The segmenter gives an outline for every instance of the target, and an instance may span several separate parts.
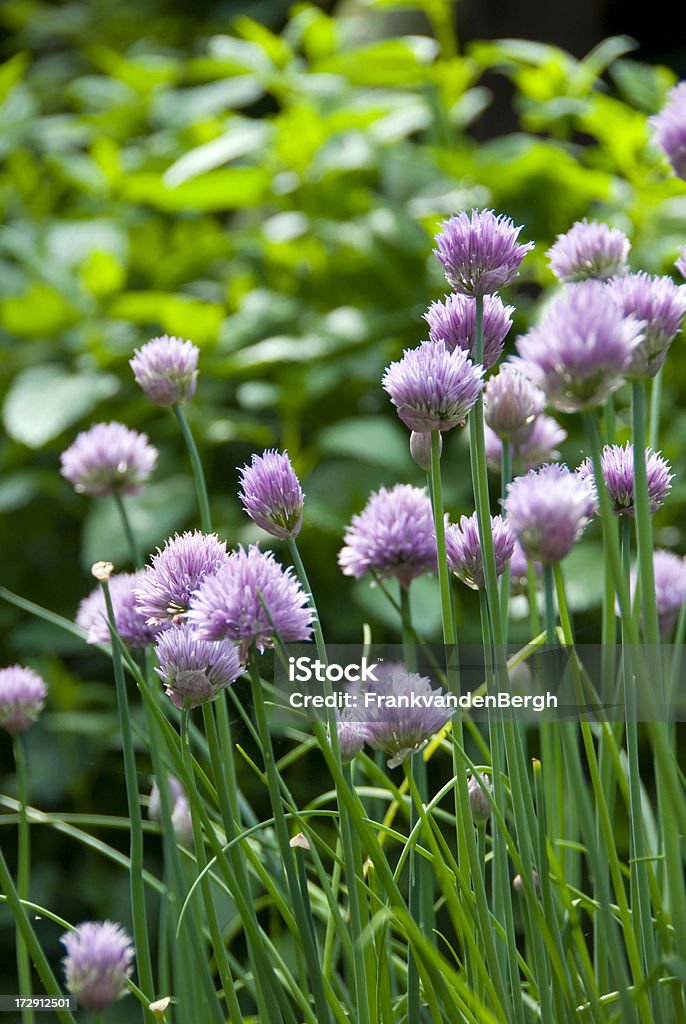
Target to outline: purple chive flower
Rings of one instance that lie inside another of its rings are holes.
[[[432,303],[424,317],[429,326],[430,340],[436,342],[443,339],[448,350],[452,351],[457,348],[465,350],[471,359],[475,361],[476,325],[476,300],[472,295],[452,294],[443,300]],[[505,338],[512,324],[512,315],[514,307],[504,305],[498,296],[486,295],[484,299],[483,330],[484,334],[483,341],[484,346],[482,363],[487,370],[496,363],[502,354]]]
[[[560,453],[558,446],[567,438],[567,433],[553,417],[542,415],[535,419],[529,434],[520,441],[515,438],[510,439],[512,457],[520,461],[524,469],[528,470],[547,462],[559,459]],[[486,453],[488,464],[495,471],[500,471],[502,459],[502,441],[487,425],[485,431]]]
[[[682,606],[686,598],[686,559],[664,549],[655,549],[653,557],[653,566],[655,586],[655,595],[660,631],[662,635],[669,633],[676,623]],[[631,591],[633,596],[636,586],[636,568],[633,568],[631,578]]]
[[[160,406],[166,407],[183,403],[192,397],[195,392],[198,373],[197,367],[199,350],[191,341],[184,341],[178,338],[165,335],[152,339],[136,351],[130,363],[136,381],[151,401]]]
[[[25,730],[35,721],[42,710],[47,692],[47,686],[41,677],[31,669],[17,664],[0,669],[0,727],[13,735]]]
[[[364,722],[360,721],[361,715],[357,709],[349,708],[344,708],[336,714],[336,724],[341,761],[345,764],[351,761],[363,749],[366,738],[366,728]]]
[[[681,82],[669,92],[666,104],[660,113],[650,119],[655,144],[664,151],[676,175],[681,178],[686,180],[686,82]]]
[[[446,546],[448,567],[460,580],[473,589],[477,590],[485,586],[485,579],[477,516],[475,512],[471,517],[462,516],[459,523],[449,525],[446,530]],[[497,576],[502,575],[512,555],[515,543],[515,536],[507,520],[500,517],[491,517],[491,525],[495,555]]]
[[[266,532],[280,539],[294,538],[299,534],[302,524],[304,496],[298,479],[293,469],[287,452],[280,453],[275,450],[267,450],[261,456],[253,455],[250,467],[246,465],[240,471],[240,500],[251,519]]]
[[[594,509],[594,496],[587,482],[561,464],[549,464],[516,478],[508,487],[505,505],[508,520],[527,557],[546,563],[557,563],[566,556],[587,525]]]
[[[624,315],[641,322],[642,341],[635,349],[626,376],[638,378],[655,376],[664,363],[670,346],[681,328],[686,306],[686,286],[675,284],[670,277],[654,277],[642,272],[615,279],[608,286]]]
[[[501,438],[513,438],[514,443],[525,441],[532,433],[535,419],[540,416],[545,406],[545,394],[512,364],[505,363],[496,375],[490,378],[486,386],[484,396],[484,412],[487,425]]]
[[[86,431],[79,433],[72,445],[61,454],[61,474],[72,484],[78,493],[101,497],[116,493],[123,495],[133,495],[139,493],[144,482],[148,480],[156,465],[159,451],[148,443],[148,437],[116,422],[96,424]]]
[[[110,921],[100,922],[89,921],[79,924],[75,931],[65,933],[60,940],[67,950],[63,960],[67,989],[75,995],[80,1005],[96,1012],[101,1010],[128,993],[127,980],[132,974],[133,947],[130,938],[121,926]]]
[[[630,367],[635,350],[642,337],[640,326],[633,318],[626,318],[618,303],[614,302],[607,285],[599,281],[587,280],[566,287],[544,310],[539,326],[516,341],[520,358],[516,365],[542,388],[551,403],[562,412],[578,412],[601,404],[623,381]]]
[[[675,266],[677,270],[678,270],[682,277],[686,279],[686,247],[682,247],[680,250],[680,254],[675,262]]]
[[[634,446],[627,442],[625,446],[606,445],[601,454],[601,469],[615,515],[625,515],[634,516]],[[670,490],[673,476],[670,471],[670,465],[661,455],[648,448],[645,453],[650,509],[653,514],[662,506]],[[595,509],[597,512],[597,501],[592,460],[588,458],[578,467],[577,474],[588,482],[594,494]]]
[[[451,710],[445,706],[446,698],[441,688],[433,689],[429,679],[408,671],[402,663],[384,662],[375,667],[375,671],[378,681],[375,687],[367,689],[364,694],[366,739],[370,746],[389,755],[388,767],[397,768],[405,758],[421,750],[431,736],[438,732],[451,717]]]
[[[171,822],[174,833],[178,841],[183,845],[189,847],[192,841],[192,824],[189,805],[183,786],[177,778],[170,775],[168,781],[172,806]],[[160,822],[161,818],[161,801],[159,788],[157,782],[154,782],[149,799],[148,816],[151,820]]]
[[[632,244],[620,229],[610,228],[607,224],[585,220],[576,222],[566,234],[559,234],[556,241],[546,254],[551,269],[559,281],[568,283],[591,278],[605,280],[626,273],[628,269],[627,258]]]
[[[220,541],[215,534],[206,535],[199,531],[194,531],[175,536],[166,542],[164,548],[153,555],[136,590],[136,601],[138,610],[148,624],[163,624],[176,621],[185,616],[193,593],[207,577],[216,573],[228,560],[225,542]]]
[[[384,579],[395,578],[406,590],[414,578],[437,570],[436,538],[431,505],[426,490],[403,484],[399,484],[389,489],[383,487],[372,493],[363,511],[353,517],[344,535],[345,546],[339,552],[338,561],[344,574],[358,579],[370,573]]]
[[[109,588],[117,631],[124,643],[133,648],[140,648],[152,643],[161,627],[148,625],[136,604],[136,589],[141,583],[145,575],[142,570],[132,574],[126,573],[112,575],[109,580]],[[110,634],[105,601],[102,588],[98,586],[80,603],[76,616],[75,623],[87,632],[87,643],[94,644],[110,643]]]
[[[443,340],[437,342],[425,341],[417,348],[405,351],[402,360],[390,364],[384,374],[382,385],[390,396],[401,420],[413,431],[421,433],[438,429],[446,431],[463,422],[476,401],[483,387],[483,367],[473,364],[463,349],[448,350]]]
[[[519,541],[520,540],[516,540],[510,562],[510,581],[511,591],[513,595],[523,595],[528,593],[528,559]],[[541,575],[542,569],[540,562],[533,562],[534,570],[537,577]]]
[[[199,636],[206,640],[229,639],[240,644],[241,660],[246,661],[249,648],[254,644],[260,653],[272,646],[277,635],[283,642],[294,642],[310,639],[314,612],[309,606],[307,594],[303,590],[290,567],[286,570],[276,561],[272,552],[263,552],[253,544],[246,550],[241,547],[231,553],[227,562],[214,576],[208,576],[192,598],[188,619]]]
[[[524,257],[533,247],[533,243],[521,244],[517,242],[521,227],[516,227],[510,218],[497,215],[491,210],[479,211],[473,210],[470,215],[463,211],[442,223],[440,232],[435,237],[437,247],[434,252],[443,267],[449,284],[458,292],[469,295],[481,295],[492,294],[513,281],[518,275],[520,265]]]
[[[199,638],[186,622],[165,630],[156,638],[155,651],[159,664],[155,670],[164,683],[166,693],[178,708],[195,708],[214,699],[241,674],[242,668],[237,649],[229,640],[211,641]]]

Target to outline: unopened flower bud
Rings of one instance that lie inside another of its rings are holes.
[[[491,815],[492,810],[490,801],[486,793],[492,794],[492,788],[490,783],[486,777],[482,774],[471,776],[468,786],[468,792],[474,823],[480,827],[484,827]]]

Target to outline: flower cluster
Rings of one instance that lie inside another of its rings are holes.
[[[601,470],[615,515],[634,515],[634,446],[627,442],[625,446],[606,445],[601,454]],[[664,502],[671,488],[672,476],[669,463],[659,454],[647,448],[645,455],[650,511],[654,514]],[[597,507],[597,499],[595,488],[593,462],[586,458],[577,471],[578,475],[587,481],[592,489]]]
[[[458,292],[468,295],[485,295],[494,293],[516,279],[523,258],[533,247],[532,243],[520,244],[517,240],[522,227],[516,227],[509,217],[497,216],[493,211],[479,211],[473,210],[470,215],[463,211],[444,222],[441,231],[436,237],[435,254],[442,265],[449,284]]]
[[[191,597],[206,577],[214,575],[228,560],[226,544],[215,535],[206,535],[198,531],[176,535],[165,543],[165,547],[153,555],[136,590],[137,609],[148,624],[157,625],[178,621],[187,614]]]
[[[666,155],[676,175],[681,178],[686,180],[686,82],[681,82],[670,92],[667,103],[659,114],[650,119],[655,143],[661,148]]]
[[[459,523],[449,525],[446,530],[446,546],[448,567],[460,580],[473,589],[479,589],[485,587],[485,573],[477,517],[475,512],[471,517],[462,516]],[[502,575],[506,568],[512,555],[515,543],[515,536],[507,520],[500,517],[491,517],[491,528],[495,557],[497,576]]]
[[[161,632],[156,642],[155,651],[159,664],[156,670],[165,686],[165,691],[177,708],[195,708],[216,698],[220,692],[233,682],[243,671],[237,648],[229,640],[209,641],[198,636],[190,625],[184,623]]]
[[[483,387],[483,367],[472,363],[464,349],[456,348],[451,351],[442,339],[436,342],[424,341],[419,348],[406,350],[401,360],[390,364],[383,377],[382,385],[389,394],[401,420],[413,431],[420,433],[436,430],[446,431],[463,422],[476,401]]]
[[[515,479],[508,487],[505,505],[508,520],[527,557],[545,563],[556,563],[566,556],[587,525],[594,511],[595,497],[587,481],[560,464],[549,464]]]
[[[261,456],[253,455],[251,464],[240,469],[240,486],[239,497],[247,513],[254,522],[269,534],[281,539],[294,538],[300,531],[303,519],[304,495],[299,481],[292,467],[287,452],[280,453],[275,450],[267,450]]]
[[[136,381],[152,402],[163,407],[181,404],[191,398],[195,392],[198,373],[197,367],[199,354],[197,347],[191,342],[165,335],[151,340],[136,351],[130,363]]]
[[[43,708],[47,692],[47,686],[41,677],[31,669],[16,664],[0,670],[0,727],[13,735],[25,730],[35,721]]]
[[[121,640],[132,648],[142,648],[152,643],[162,626],[149,624],[137,604],[137,590],[146,575],[143,571],[133,573],[124,573],[111,575],[108,582],[116,629]],[[110,642],[110,632],[106,605],[102,587],[98,586],[80,603],[76,616],[76,624],[85,630],[87,642],[91,644],[102,644]]]
[[[121,926],[110,921],[100,922],[88,921],[78,925],[76,929],[63,935],[61,941],[67,951],[63,961],[67,990],[76,996],[80,1005],[95,1012],[101,1011],[127,993],[127,981],[131,976],[134,951],[130,938]]]
[[[654,377],[664,363],[670,347],[681,327],[686,308],[686,286],[678,286],[668,277],[656,277],[640,272],[615,279],[609,286],[613,297],[625,317],[630,317],[641,325],[641,340],[634,350],[631,362],[625,373],[629,378]]]
[[[118,422],[96,424],[88,430],[78,434],[72,445],[61,454],[61,473],[74,487],[77,492],[92,496],[106,496],[111,494],[132,495],[139,493],[144,482],[148,480],[157,462],[158,452],[148,441],[147,436],[130,429]]]
[[[436,342],[443,340],[450,352],[457,348],[463,349],[473,361],[477,361],[476,356],[476,299],[472,296],[455,293],[442,300],[432,303],[425,315],[429,328],[430,341]],[[483,357],[481,361],[485,369],[491,368],[499,359],[502,353],[506,336],[512,324],[513,307],[504,305],[498,295],[488,295],[484,297],[483,320]]]
[[[429,679],[408,671],[404,664],[397,662],[386,662],[376,667],[378,682],[373,691],[383,699],[370,702],[364,716],[365,741],[374,749],[381,751],[389,756],[388,766],[392,768],[399,766],[405,758],[421,750],[430,737],[442,729],[451,716],[450,711],[441,705],[439,698],[443,695],[442,688],[433,689]],[[398,699],[405,697],[410,707],[405,707],[403,701]],[[422,699],[413,705],[412,697]]]
[[[575,223],[567,233],[558,235],[555,243],[547,253],[550,268],[559,281],[568,283],[591,278],[606,280],[628,272],[627,258],[631,247],[629,240],[621,230],[610,228],[607,224],[585,220]]]

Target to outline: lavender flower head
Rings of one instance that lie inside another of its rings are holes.
[[[601,454],[601,469],[615,515],[625,515],[634,516],[634,446],[628,442],[623,446],[605,446]],[[645,454],[650,510],[653,514],[662,506],[670,490],[673,476],[670,471],[670,465],[661,455],[648,448]],[[577,474],[587,481],[593,492],[597,513],[597,498],[592,460],[588,458],[578,467]]]
[[[561,464],[549,464],[516,478],[508,487],[505,505],[508,520],[528,558],[547,563],[556,563],[566,556],[587,525],[594,509],[594,496],[587,482]]]
[[[310,639],[314,612],[309,605],[308,597],[293,574],[292,568],[284,569],[275,559],[272,552],[263,552],[253,544],[246,550],[241,547],[231,553],[227,562],[214,576],[208,576],[192,598],[188,619],[200,638],[207,640],[229,639],[240,644],[241,660],[245,661],[250,648],[254,645],[260,653],[272,646],[277,635],[286,643]]]
[[[371,572],[382,579],[396,578],[402,587],[408,588],[413,579],[424,574],[435,572],[437,567],[436,539],[431,504],[425,490],[405,484],[399,484],[390,489],[382,487],[371,495],[363,511],[353,517],[344,535],[345,546],[339,552],[338,561],[344,574],[359,579]]]
[[[676,175],[681,178],[686,180],[686,82],[681,82],[669,92],[666,105],[660,113],[650,119],[650,124],[653,130],[653,139],[656,145],[664,151]]]
[[[491,210],[473,210],[470,215],[463,211],[443,222],[440,232],[435,237],[437,247],[434,253],[442,265],[449,284],[458,292],[473,296],[492,294],[513,281],[518,275],[520,265],[524,257],[533,247],[533,243],[521,244],[517,242],[521,227],[516,227],[510,218],[497,215]]]
[[[680,250],[680,254],[675,262],[675,266],[677,270],[678,270],[682,277],[686,279],[686,247],[682,247]]]
[[[156,465],[159,451],[148,443],[148,437],[116,422],[96,424],[86,431],[79,433],[72,445],[60,455],[61,473],[74,487],[77,493],[101,497],[116,493],[123,495],[134,495],[140,492],[144,482],[148,480]]]
[[[76,996],[80,1005],[95,1012],[101,1010],[128,993],[126,981],[132,974],[133,947],[130,938],[121,926],[110,921],[100,922],[89,921],[82,923],[72,932],[65,933],[60,940],[67,950],[63,962],[68,990]]]
[[[417,348],[405,351],[401,360],[390,364],[384,374],[382,385],[390,396],[401,420],[413,431],[421,433],[436,430],[446,431],[463,422],[476,401],[483,387],[483,367],[473,364],[461,347],[449,352],[444,341],[435,342],[425,341]]]
[[[228,560],[225,542],[219,540],[216,535],[194,531],[175,536],[166,542],[164,548],[153,555],[136,590],[136,602],[138,610],[148,624],[158,625],[177,621],[186,615],[191,597],[206,577],[214,575]]]
[[[545,406],[545,394],[512,364],[504,363],[496,375],[490,378],[485,388],[484,401],[484,412],[487,425],[502,439],[512,437],[514,443],[521,443],[530,436],[534,428],[534,421],[540,416]]]
[[[187,622],[161,632],[156,642],[155,652],[160,665],[155,670],[164,683],[166,694],[178,708],[195,708],[214,699],[241,674],[242,668],[237,649],[229,640],[210,641],[199,638]]]
[[[367,741],[371,747],[389,755],[388,767],[397,768],[405,759],[423,748],[430,737],[439,731],[451,717],[451,711],[445,707],[446,699],[441,688],[433,689],[429,679],[408,671],[402,663],[385,662],[375,667],[378,684],[365,692],[365,720]]]
[[[471,517],[462,516],[459,524],[452,524],[447,527],[445,535],[448,567],[460,580],[473,589],[477,590],[486,586],[477,516],[475,512]],[[491,517],[491,523],[497,575],[502,575],[512,555],[515,543],[515,536],[508,522],[501,517]]]
[[[109,580],[109,589],[117,632],[124,643],[133,648],[140,648],[152,643],[161,627],[148,625],[136,603],[136,590],[143,580],[145,574],[142,570],[132,574],[126,573],[112,575]],[[110,642],[110,634],[105,601],[102,587],[98,586],[80,603],[76,616],[76,624],[86,631],[88,644],[102,644]]]
[[[429,326],[430,340],[436,342],[442,339],[449,351],[459,348],[465,350],[472,360],[475,360],[476,331],[476,299],[472,296],[460,294],[452,294],[443,300],[432,303],[424,317]],[[486,370],[496,363],[502,354],[505,338],[512,324],[512,315],[514,307],[504,305],[498,296],[487,295],[484,299],[483,322],[483,364]]]
[[[172,804],[171,822],[175,837],[183,845],[187,847],[191,846],[193,834],[189,803],[182,785],[176,777],[169,775],[168,782]],[[161,799],[158,784],[154,782],[150,795],[148,809],[148,817],[154,821],[161,821]]]
[[[0,727],[13,735],[25,730],[36,720],[43,708],[47,691],[47,686],[41,677],[31,669],[17,664],[0,669]]]
[[[546,254],[552,271],[559,281],[568,283],[591,278],[605,280],[626,273],[628,269],[627,260],[631,245],[625,234],[620,230],[594,220],[589,222],[585,219],[580,222],[576,222],[567,233],[558,235],[556,241]]]
[[[539,326],[516,341],[520,359],[517,364],[546,394],[550,402],[560,411],[572,413],[589,409],[602,403],[623,382],[642,336],[638,322],[625,316],[618,304],[613,301],[607,285],[599,281],[587,280],[566,287],[544,310]]]
[[[299,534],[302,525],[304,497],[300,483],[293,469],[287,452],[280,453],[275,450],[267,450],[261,456],[253,455],[250,467],[246,465],[240,471],[241,490],[239,496],[246,512],[255,523],[268,533],[280,539],[294,538]]]
[[[166,407],[183,403],[191,398],[195,392],[198,373],[197,367],[199,350],[191,341],[184,341],[178,338],[165,335],[152,339],[136,351],[130,363],[136,381],[151,401],[160,406]]]
[[[642,272],[615,279],[608,286],[624,315],[641,322],[642,340],[634,351],[632,360],[626,375],[633,378],[653,377],[664,364],[669,348],[680,329],[686,308],[686,286],[674,284],[670,277],[654,277]]]
[[[653,557],[653,564],[656,604],[660,631],[662,635],[669,633],[676,623],[682,606],[686,600],[686,559],[664,549],[655,549]],[[636,568],[633,568],[631,578],[631,591],[633,596],[636,586]]]
[[[559,459],[560,453],[558,446],[566,439],[567,433],[554,418],[542,415],[535,419],[530,432],[521,441],[516,435],[510,438],[512,456],[520,461],[525,470],[537,467],[543,463]],[[503,441],[486,425],[485,430],[485,438],[487,462],[493,471],[501,471]]]
[[[349,762],[360,753],[366,740],[366,725],[360,721],[360,712],[353,708],[342,708],[336,715],[336,724],[341,761],[344,765]]]

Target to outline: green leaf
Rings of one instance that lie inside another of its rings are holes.
[[[271,180],[268,170],[263,167],[242,167],[212,171],[174,187],[169,186],[161,175],[145,172],[132,174],[122,182],[122,198],[129,201],[143,203],[166,212],[193,211],[218,211],[238,209],[259,205],[267,196]]]
[[[270,123],[237,117],[230,122],[228,131],[217,138],[186,153],[171,166],[164,175],[165,184],[172,187],[219,167],[264,146],[268,141],[272,133]]]
[[[11,334],[21,337],[37,337],[56,334],[76,321],[76,311],[69,305],[58,291],[44,284],[34,282],[24,294],[17,296],[9,296],[0,301],[0,324]]]
[[[25,52],[21,52],[16,54],[0,66],[0,104],[4,103],[7,96],[17,83],[22,80],[29,61],[29,55]]]
[[[71,373],[57,365],[46,365],[29,368],[20,373],[13,383],[6,397],[3,408],[3,422],[6,430],[11,438],[31,448],[39,448],[60,434],[69,426],[90,413],[99,402],[116,394],[120,384],[115,376],[91,372]]]
[[[323,430],[319,439],[319,449],[324,456],[342,456],[385,467],[401,474],[407,472],[410,465],[409,461],[408,434],[388,419],[379,416],[342,420]]]
[[[339,53],[318,62],[312,70],[317,71],[342,75],[354,85],[367,86],[407,86],[425,81],[428,76],[428,68],[438,54],[438,44],[427,37],[405,37],[401,39],[385,40]]]
[[[142,325],[160,324],[165,333],[184,338],[190,338],[198,344],[216,340],[220,325],[226,314],[225,308],[218,303],[204,302],[185,295],[174,295],[166,292],[144,291],[126,293],[115,299],[109,308],[110,316]]]

